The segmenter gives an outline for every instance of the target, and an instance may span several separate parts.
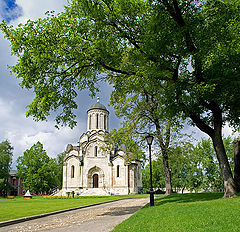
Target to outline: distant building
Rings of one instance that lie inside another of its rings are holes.
[[[10,170],[9,175],[10,173],[10,176],[9,181],[10,185],[15,189],[11,191],[10,194],[11,195],[17,196],[18,195],[22,195],[23,193],[23,187],[21,178],[19,178],[16,176],[17,172],[16,170]]]
[[[82,195],[99,195],[122,194],[135,194],[142,191],[142,184],[141,163],[138,159],[130,162],[126,160],[127,152],[124,145],[118,148],[116,147],[108,151],[101,149],[106,145],[105,138],[109,130],[109,112],[104,105],[100,104],[98,100],[87,112],[88,117],[87,122],[87,132],[81,135],[78,147],[70,144],[67,147],[67,153],[64,159],[63,168],[63,184],[62,189],[57,195],[65,195],[69,192],[73,191],[77,194]]]

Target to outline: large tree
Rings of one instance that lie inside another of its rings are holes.
[[[11,43],[12,53],[18,56],[18,62],[12,69],[17,78],[21,78],[21,86],[29,89],[33,88],[36,96],[30,105],[27,115],[33,115],[36,120],[44,120],[53,110],[62,109],[56,117],[57,123],[68,124],[73,127],[76,123],[73,111],[77,106],[75,99],[78,89],[89,88],[93,93],[95,89],[95,82],[105,76],[99,74],[106,72],[108,78],[128,79],[136,82],[141,79],[147,79],[151,84],[165,90],[165,105],[168,113],[191,119],[192,123],[211,137],[219,163],[224,183],[225,197],[236,196],[236,188],[223,143],[222,136],[222,128],[225,122],[229,122],[233,125],[239,125],[239,77],[240,41],[239,24],[240,4],[238,0],[234,1],[212,0],[203,1],[191,0],[72,0],[62,13],[55,15],[51,13],[46,18],[28,22],[14,29],[2,23],[1,28],[7,38]]]
[[[46,192],[53,188],[56,188],[58,183],[57,174],[57,166],[54,160],[48,156],[46,152],[43,148],[43,145],[39,142],[35,143],[30,149],[28,149],[24,152],[23,156],[19,156],[17,160],[17,167],[18,171],[17,175],[23,179],[23,185],[24,189],[36,192],[37,194],[39,193]]]
[[[181,124],[176,117],[168,118],[165,111],[165,107],[163,105],[164,101],[162,100],[164,96],[156,86],[149,86],[146,80],[139,80],[138,83],[126,80],[116,80],[114,79],[109,82],[113,84],[114,90],[112,94],[110,103],[114,106],[117,116],[125,118],[122,124],[123,128],[132,131],[136,136],[141,138],[152,132],[155,138],[155,149],[159,150],[158,154],[162,156],[162,160],[165,179],[166,193],[167,195],[172,193],[171,178],[171,174],[168,159],[170,146],[178,133],[178,137],[182,136],[179,131]]]
[[[0,191],[2,191],[4,195],[6,195],[9,189],[10,191],[11,187],[9,183],[9,179],[10,175],[9,176],[10,167],[12,162],[13,148],[8,140],[6,140],[0,143]]]

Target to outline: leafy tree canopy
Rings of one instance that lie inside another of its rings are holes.
[[[56,183],[58,188],[60,189],[62,188],[63,172],[63,161],[66,154],[66,152],[61,152],[63,153],[58,154],[56,158],[54,160],[56,164],[56,175],[57,181]]]
[[[13,152],[12,154],[13,148],[8,140],[6,140],[0,143],[0,179],[7,179],[9,176],[9,172],[12,160],[12,158]]]
[[[134,138],[135,136],[132,132],[131,130],[127,130],[128,128],[124,127],[126,128],[120,128],[119,130],[115,129],[114,129],[108,134],[107,135],[105,139],[106,139],[107,146],[104,148],[102,149],[113,149],[116,151],[121,148],[122,149],[126,151],[126,158],[125,156],[126,161],[131,161],[136,159],[143,160],[145,159],[145,155],[138,143]]]
[[[78,108],[75,99],[78,90],[89,88],[94,94],[96,81],[104,77],[101,72],[108,73],[109,80],[120,75],[118,86],[119,88],[126,78],[139,85],[146,80],[150,81],[149,86],[164,87],[167,101],[172,107],[174,113],[183,111],[186,116],[197,117],[210,125],[212,122],[208,112],[213,109],[212,101],[216,102],[225,113],[225,119],[236,125],[239,121],[239,95],[235,94],[239,88],[239,25],[239,1],[179,1],[107,0],[92,1],[88,0],[72,0],[62,13],[56,15],[52,12],[48,12],[47,17],[36,21],[29,21],[25,24],[15,28],[2,23],[1,28],[11,43],[12,53],[19,57],[18,63],[11,69],[21,81],[21,86],[29,89],[33,88],[36,96],[33,102],[29,105],[28,116],[32,115],[38,120],[45,120],[51,111],[56,111],[59,107],[63,111],[56,117],[57,123],[67,123],[71,126],[75,125],[73,109]]]
[[[23,156],[18,157],[17,162],[18,176],[23,179],[23,187],[28,190],[33,191],[37,193],[47,191],[54,187],[56,187],[57,181],[56,175],[57,171],[57,167],[53,158],[49,158],[47,154],[43,148],[43,145],[39,142],[35,143],[30,149],[28,149],[24,152]]]

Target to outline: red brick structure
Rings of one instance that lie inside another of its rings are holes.
[[[11,194],[9,195],[15,196],[19,195],[23,195],[23,187],[21,178],[19,178],[16,176],[17,172],[16,170],[10,170],[9,175],[10,173],[10,179],[9,181],[10,185],[15,189],[9,193]]]

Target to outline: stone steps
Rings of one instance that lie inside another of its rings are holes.
[[[84,189],[79,192],[80,196],[108,196],[111,194],[109,193],[104,189],[100,188],[87,188],[89,189]]]

